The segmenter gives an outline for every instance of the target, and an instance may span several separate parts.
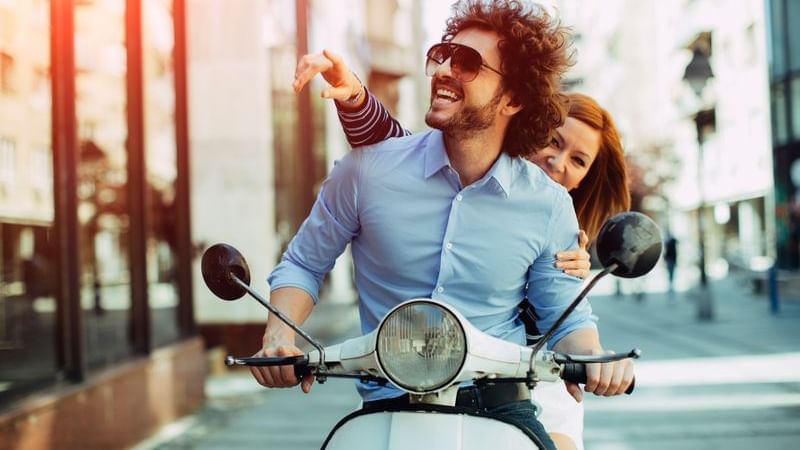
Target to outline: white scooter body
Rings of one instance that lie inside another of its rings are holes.
[[[434,393],[412,394],[419,406],[409,411],[356,412],[345,418],[331,432],[323,448],[327,450],[406,450],[415,449],[472,450],[492,448],[515,450],[539,449],[538,444],[516,425],[483,415],[473,415],[453,407],[460,382],[493,376],[524,376],[531,366],[532,349],[487,335],[473,326],[457,311],[450,306],[431,299],[413,299],[398,305],[396,310],[407,304],[421,302],[434,303],[450,311],[461,323],[469,344],[462,370],[449,386]],[[377,330],[325,349],[325,362],[329,373],[363,371],[386,377],[376,354]],[[533,358],[533,364],[537,369],[538,381],[559,381],[559,367],[548,357],[551,352],[542,352]],[[313,366],[319,364],[319,352],[313,351],[308,354],[308,363]]]
[[[516,426],[494,419],[455,413],[423,412],[401,411],[403,412],[377,412],[359,415],[342,423],[340,427],[332,432],[325,450],[406,450],[415,449],[458,450],[483,450],[487,449],[528,450],[539,448],[527,435]]]

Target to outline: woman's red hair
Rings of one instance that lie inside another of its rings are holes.
[[[624,154],[617,129],[609,113],[589,96],[575,93],[568,93],[568,117],[579,120],[599,132],[601,136],[598,154],[586,175],[576,188],[570,192],[580,227],[587,232],[590,242],[595,240],[601,226],[611,215],[630,209],[630,198]]]

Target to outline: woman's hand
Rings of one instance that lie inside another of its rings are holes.
[[[563,269],[565,273],[585,280],[589,276],[590,262],[590,256],[586,249],[588,242],[588,237],[584,231],[580,229],[579,236],[578,249],[556,253],[556,267]]]
[[[356,76],[352,73],[339,56],[326,50],[319,54],[307,54],[300,58],[296,68],[294,81],[292,86],[295,92],[300,92],[315,75],[321,74],[330,86],[322,90],[321,97],[341,101],[345,101],[357,95],[362,90],[362,85]]]

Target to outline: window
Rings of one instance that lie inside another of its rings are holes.
[[[9,93],[13,92],[13,79],[12,79],[14,68],[14,57],[8,53],[0,52],[0,92],[5,93]]]
[[[770,21],[772,41],[770,51],[771,61],[770,59],[771,72],[772,78],[779,78],[785,73],[786,69],[785,53],[786,37],[786,32],[784,26],[784,0],[771,0],[769,4],[771,20]]]
[[[174,44],[174,35],[171,0],[145,0],[142,4],[144,93],[145,103],[145,148],[147,172],[146,176],[148,213],[147,236],[147,273],[151,326],[151,342],[154,347],[175,341],[179,338],[178,308],[179,296],[177,276],[177,212],[176,203],[177,151],[175,131],[175,77],[173,56]]]
[[[790,81],[791,101],[791,108],[792,132],[794,140],[800,140],[800,76],[794,78]]]
[[[173,62],[174,35],[173,0],[146,0],[138,3],[125,0],[76,0],[69,2],[0,0],[0,133],[0,408],[54,382],[78,379],[146,350],[146,318],[132,301],[132,295],[145,292],[143,277],[147,275],[149,304],[176,306],[177,279],[187,279],[187,267],[178,267],[172,250],[178,241],[183,249],[189,248],[189,233],[177,234],[174,213],[177,203],[187,199],[176,197],[176,128],[176,108],[175,73],[186,68]],[[126,44],[127,4],[142,9],[142,29],[132,30],[132,36],[142,36],[144,96],[138,96],[139,86],[129,86],[128,69],[139,60],[128,61]],[[175,313],[164,307],[166,320],[152,319],[155,346],[181,337]],[[142,215],[130,198],[131,184],[144,181],[149,189],[146,203],[154,210]],[[138,154],[128,152],[127,142],[146,142],[148,173],[130,170]],[[139,252],[131,257],[131,230],[147,234],[147,268]],[[52,54],[73,47],[75,67],[51,66]],[[145,104],[145,127],[129,113],[138,102]],[[64,131],[52,143],[52,120],[57,120]],[[54,155],[78,154],[73,168],[70,157],[53,164]],[[79,314],[80,333],[71,333],[72,319]],[[75,21],[51,22],[55,18],[72,12]],[[65,102],[53,109],[54,91]],[[24,30],[24,39],[17,39],[12,30]],[[53,192],[55,180],[67,190]],[[74,80],[74,92],[63,87]],[[60,328],[59,316],[70,324]],[[62,256],[69,265],[58,266]],[[71,226],[77,214],[78,229]]]
[[[772,110],[772,126],[774,145],[780,145],[785,144],[789,138],[786,97],[784,91],[784,84],[781,83],[774,86],[772,90],[771,102]]]
[[[0,184],[4,184],[9,186],[14,185],[17,171],[16,166],[16,147],[15,143],[12,139],[4,137],[0,137]]]
[[[76,72],[76,112],[79,138],[78,187],[80,234],[79,238],[81,301],[88,364],[90,368],[102,367],[123,359],[133,353],[131,334],[131,295],[129,257],[130,224],[128,194],[128,164],[126,142],[128,134],[126,112],[127,103],[125,62],[125,0],[109,0],[101,2],[82,3],[75,6],[75,42],[76,64],[82,68]],[[82,64],[80,55],[91,55]]]
[[[50,148],[39,147],[32,151],[30,157],[30,161],[29,175],[32,187],[40,191],[49,193],[53,186],[52,165],[52,156],[50,152]]]
[[[38,203],[34,180],[40,177],[52,180],[52,169],[49,160],[52,156],[50,137],[51,133],[51,120],[49,102],[33,108],[33,89],[20,84],[18,95],[2,98],[2,104],[15,112],[4,116],[2,127],[4,135],[0,137],[0,190],[14,188],[13,196],[0,196],[0,404],[15,398],[41,385],[55,381],[57,372],[56,339],[55,257],[53,237],[53,205],[52,191],[40,196]],[[20,60],[14,68],[22,79],[31,77],[49,61],[49,22],[31,22],[25,38],[26,58]],[[14,3],[15,13],[6,17],[3,23],[13,28],[17,20],[31,15],[41,8],[41,3],[31,2]],[[11,56],[0,52],[0,90],[10,89]]]
[[[789,47],[789,57],[788,66],[791,71],[800,71],[800,35],[797,31],[800,27],[800,2],[793,0],[786,1],[786,19],[788,23],[788,30],[796,30],[793,32],[786,33],[785,38]]]

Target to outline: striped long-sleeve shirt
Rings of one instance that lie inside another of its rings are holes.
[[[356,147],[375,144],[383,141],[389,138],[407,136],[412,133],[408,130],[403,128],[401,124],[389,114],[386,109],[369,90],[365,89],[366,98],[365,102],[359,110],[351,111],[345,111],[336,102],[338,114],[342,127],[351,146]]]

